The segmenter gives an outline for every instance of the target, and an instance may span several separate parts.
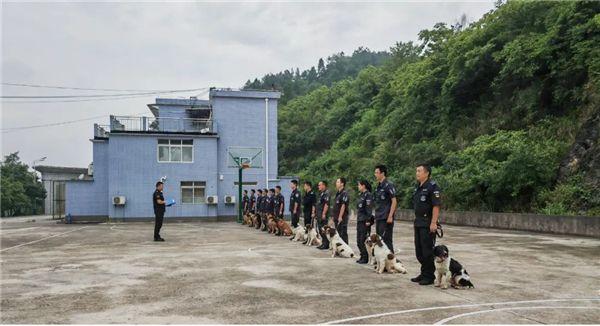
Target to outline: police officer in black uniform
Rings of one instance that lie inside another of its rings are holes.
[[[349,201],[349,197],[347,191],[345,190],[346,182],[345,178],[341,177],[336,180],[336,184],[337,192],[335,196],[335,200],[333,212],[333,217],[336,229],[338,233],[344,242],[348,245],[348,235],[347,231],[349,215],[349,211],[348,207]]]
[[[251,189],[249,199],[249,212],[253,214],[255,214],[256,210],[256,200],[255,193],[256,193],[255,189]]]
[[[259,227],[257,228],[261,228],[262,226],[263,217],[264,197],[263,190],[259,189],[257,191],[256,209],[256,213],[258,214]]]
[[[278,184],[273,190],[273,215],[275,216],[275,220],[284,219],[284,209],[285,203],[284,205],[285,200],[283,195],[281,193],[281,188]],[[279,228],[278,228],[275,234],[279,236],[280,235],[282,235]]]
[[[356,262],[360,264],[364,264],[368,263],[368,253],[365,245],[365,241],[369,235],[371,230],[371,226],[374,221],[373,213],[372,209],[374,204],[373,200],[371,184],[366,180],[362,180],[358,182],[359,197],[357,204],[357,243],[360,253],[360,258]]]
[[[312,188],[312,183],[309,181],[305,181],[303,186],[305,193],[302,198],[304,222],[305,226],[313,225],[313,219],[316,215],[316,196]]]
[[[393,236],[394,216],[397,205],[397,201],[395,195],[395,188],[393,184],[387,180],[388,171],[386,165],[377,165],[375,168],[375,176],[378,182],[375,195],[376,207],[375,213],[376,227],[376,232],[383,240],[391,252],[394,253],[393,242]]]
[[[420,275],[411,279],[412,282],[417,282],[421,285],[428,285],[434,283],[435,277],[434,273],[435,271],[433,251],[435,244],[437,227],[441,203],[441,194],[440,189],[436,182],[430,179],[431,169],[427,164],[422,164],[416,167],[416,178],[418,182],[415,187],[413,198],[413,203],[415,212],[414,229],[414,239],[416,256],[421,265],[421,270]]]
[[[264,190],[263,188],[263,209],[262,220],[263,226],[262,230],[267,232],[267,226],[268,216],[273,214],[273,202],[272,197],[274,190],[272,189],[270,190],[265,188]]]
[[[243,190],[242,206],[242,210],[244,215],[248,213],[249,209],[249,199],[248,192],[247,190]]]
[[[285,199],[282,193],[281,192],[281,188],[279,185],[275,187],[274,192],[274,214],[277,219],[283,219],[284,217]]]
[[[289,206],[291,217],[291,223],[292,227],[296,228],[298,226],[302,201],[300,191],[297,189],[298,185],[298,180],[291,180],[290,187],[292,191],[290,195]]]
[[[160,231],[162,226],[165,210],[165,202],[162,191],[163,189],[163,182],[160,181],[156,183],[156,188],[153,194],[153,205],[155,217],[154,241],[165,241],[160,235]]]
[[[323,180],[318,183],[319,195],[319,199],[317,203],[317,210],[316,214],[317,224],[322,237],[322,245],[316,248],[323,250],[329,249],[329,241],[326,236],[322,231],[322,229],[328,222],[330,201],[330,197],[327,181]]]
[[[275,211],[275,188],[270,188],[267,193],[267,197],[265,201],[265,210],[267,215],[271,215],[276,216]]]

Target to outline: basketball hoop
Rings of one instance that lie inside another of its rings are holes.
[[[242,163],[241,168],[244,169],[250,168],[250,164],[248,163]]]

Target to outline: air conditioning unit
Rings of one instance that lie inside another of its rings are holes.
[[[207,196],[206,199],[206,203],[210,205],[212,204],[215,205],[213,204],[218,204],[218,197],[216,196]]]
[[[114,196],[113,199],[113,204],[116,205],[125,205],[126,201],[126,197],[124,196]]]
[[[224,195],[224,200],[225,204],[235,204],[235,196],[227,195],[225,197]]]

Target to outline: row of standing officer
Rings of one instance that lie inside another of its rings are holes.
[[[267,189],[259,189],[256,191],[252,189],[249,196],[247,190],[243,191],[242,205],[244,214],[249,213],[247,212],[262,214],[272,214],[277,218],[283,218],[285,206],[285,199],[281,191],[281,186],[276,186],[275,188]]]
[[[371,226],[375,225],[376,232],[391,251],[394,252],[393,241],[394,216],[397,206],[396,191],[394,185],[387,178],[388,171],[386,165],[376,165],[374,173],[378,183],[374,194],[369,181],[362,179],[357,184],[359,195],[357,202],[357,245],[360,251],[360,257],[356,263],[365,264],[369,260],[364,242],[371,231]],[[423,285],[433,284],[434,279],[433,249],[436,239],[436,234],[441,203],[441,192],[436,182],[430,179],[431,169],[427,164],[421,164],[416,167],[416,183],[412,200],[415,212],[414,231],[415,254],[421,266],[420,274],[410,280]],[[312,183],[308,181],[304,182],[304,197],[299,193],[297,180],[292,180],[290,186],[292,191],[289,198],[292,227],[298,227],[300,214],[302,210],[305,225],[316,225],[320,230],[329,222],[330,204],[330,194],[327,181],[323,180],[318,183],[318,196],[314,192]],[[284,199],[279,186],[264,193],[258,189],[258,197],[254,197],[255,192],[252,188],[250,197],[245,189],[242,204],[245,212],[255,212],[272,213],[278,217],[283,217]],[[334,199],[332,218],[336,229],[342,239],[348,244],[348,236],[349,196],[346,190],[346,178],[337,178],[336,183],[336,193]],[[325,250],[330,247],[326,236],[322,234],[323,243],[318,249]]]

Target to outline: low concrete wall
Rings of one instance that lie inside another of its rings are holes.
[[[442,210],[440,219],[442,224],[504,229],[560,234],[586,236],[600,238],[600,216],[559,216],[532,214],[506,213],[478,212],[454,212]],[[398,209],[396,215],[396,219],[407,221],[414,221],[414,210]]]
[[[97,223],[112,222],[110,223],[119,222],[143,222],[154,221],[155,217],[132,217],[124,218],[120,217],[114,218],[109,218],[106,216],[72,216],[72,223]],[[163,219],[163,223],[178,222],[185,222],[204,221],[217,222],[236,221],[237,216],[231,216],[222,216],[214,217],[216,216],[193,217],[166,217]]]
[[[236,222],[236,216],[219,216],[217,217],[213,216],[208,217],[166,217],[162,220],[164,224],[169,223],[194,222]],[[134,217],[128,218],[112,218],[108,221],[111,223],[136,222],[154,222],[156,218],[152,217],[144,217],[140,218]]]

